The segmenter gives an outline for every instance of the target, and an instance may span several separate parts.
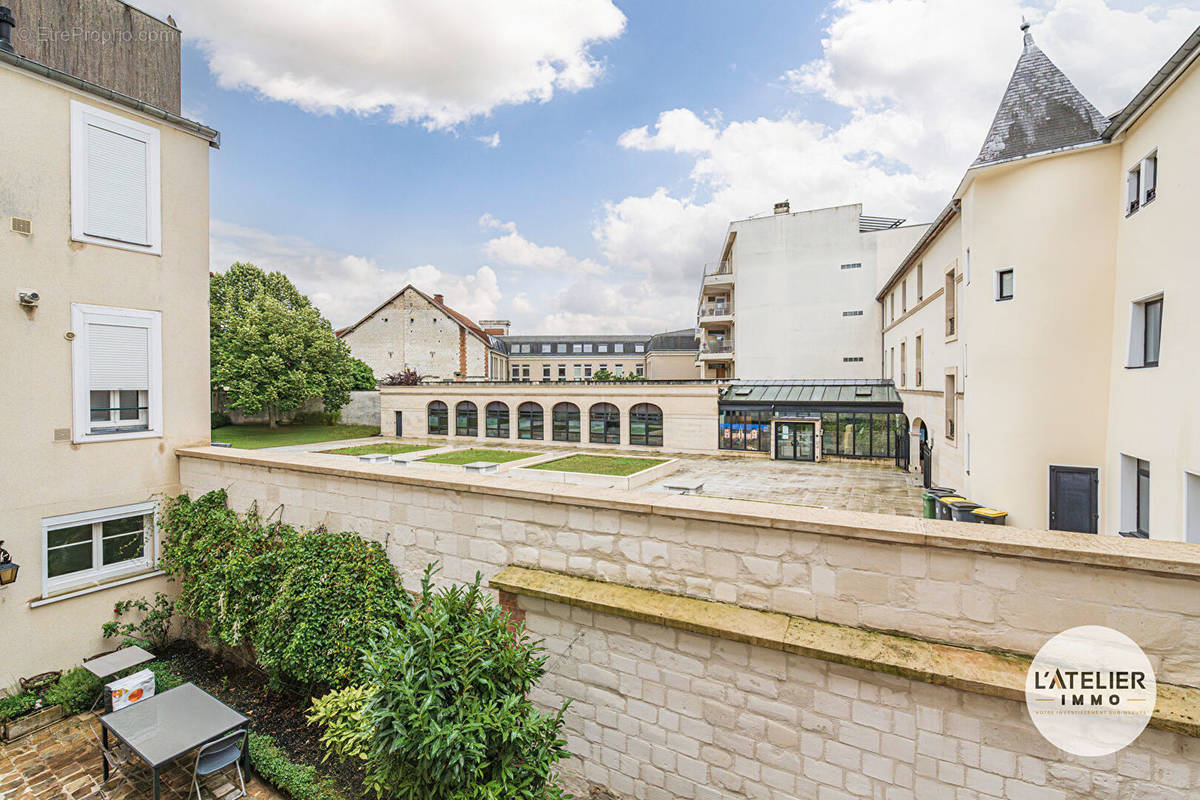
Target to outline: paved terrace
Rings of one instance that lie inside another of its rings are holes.
[[[97,740],[94,733],[101,728],[94,714],[84,713],[59,722],[14,742],[0,745],[0,800],[145,800],[152,796],[150,769],[135,758],[127,769],[132,779],[119,786],[121,778],[115,774],[106,782],[102,781],[102,764]],[[163,800],[184,800],[189,793],[193,757],[186,757],[164,770],[161,776]],[[235,771],[231,769],[201,778],[204,800],[224,800],[238,796],[239,790]],[[256,800],[285,800],[284,796],[264,784],[259,778],[246,780],[247,796]]]
[[[463,449],[481,447],[549,453],[561,450],[564,456],[574,453],[678,458],[682,465],[670,478],[694,478],[704,481],[703,496],[915,517],[922,516],[920,477],[918,473],[905,473],[889,462],[844,460],[815,463],[776,461],[763,457],[736,455],[684,455],[638,451],[590,450],[585,443],[577,448],[537,446],[523,442],[518,444],[505,440],[485,440],[461,445]],[[345,447],[378,443],[447,444],[385,437],[372,437],[338,442],[326,442],[261,449],[255,452],[291,454],[328,451]],[[664,484],[673,482],[668,480],[644,487],[643,491],[665,492]]]

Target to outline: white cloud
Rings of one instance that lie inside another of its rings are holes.
[[[495,272],[486,265],[466,275],[447,273],[432,265],[422,265],[404,269],[386,269],[371,258],[324,249],[300,237],[275,235],[264,231],[217,220],[211,220],[210,264],[212,271],[222,271],[236,261],[251,262],[267,271],[283,271],[337,328],[353,323],[409,283],[426,292],[444,294],[448,305],[474,319],[495,317],[500,306],[501,293]]]
[[[500,134],[498,131],[491,134],[491,135],[474,137],[476,140],[486,145],[489,149],[494,149],[500,146]]]
[[[684,107],[662,112],[654,124],[627,130],[617,141],[628,150],[677,152],[693,156],[689,190],[677,194],[661,187],[651,194],[609,202],[592,233],[608,263],[632,267],[645,275],[635,296],[655,295],[660,316],[673,326],[691,318],[703,263],[716,260],[728,222],[770,210],[774,202],[789,199],[794,210],[862,201],[865,213],[928,220],[946,203],[963,172],[977,154],[1023,45],[1018,25],[1023,13],[1031,19],[1036,42],[1103,112],[1110,113],[1125,104],[1200,22],[1200,0],[1152,6],[1133,12],[1109,7],[1101,0],[1069,0],[1029,7],[1012,0],[837,0],[830,9],[821,57],[787,72],[781,81],[803,95],[832,104],[843,120],[829,125],[796,113],[725,123],[716,112],[702,116]]]
[[[481,227],[506,231],[504,235],[490,239],[484,246],[484,251],[489,258],[506,266],[573,275],[599,275],[607,273],[609,268],[590,259],[579,259],[571,256],[562,247],[537,245],[521,236],[514,223],[500,221],[488,213],[479,219]]]
[[[506,105],[549,101],[556,91],[574,92],[593,86],[604,66],[590,51],[595,44],[620,36],[626,19],[611,0],[376,0],[347,0],[334,4],[312,0],[196,0],[182,8],[157,0],[148,0],[147,9],[161,15],[173,13],[189,41],[198,42],[207,55],[209,66],[222,88],[254,90],[271,99],[291,103],[309,112],[387,113],[394,122],[418,121],[432,129],[446,128]]]

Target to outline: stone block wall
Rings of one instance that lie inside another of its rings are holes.
[[[589,785],[604,786],[619,796],[646,800],[725,800],[729,798],[939,800],[1186,800],[1200,783],[1200,740],[1150,728],[1120,753],[1100,758],[1078,758],[1059,751],[1035,732],[1022,702],[985,696],[606,614],[530,597],[518,597],[527,627],[550,651],[549,672],[537,689],[537,701],[554,709],[566,698],[575,698],[567,714],[568,747],[575,756],[564,769],[570,788],[586,798]]]

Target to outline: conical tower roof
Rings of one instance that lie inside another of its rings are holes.
[[[1108,123],[1107,118],[1099,112],[1035,44],[1027,23],[1023,24],[1024,48],[974,166],[997,162],[1099,140]]]

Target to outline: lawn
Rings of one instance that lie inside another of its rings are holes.
[[[456,451],[435,455],[422,460],[428,462],[446,464],[461,465],[479,461],[502,463],[541,455],[541,453],[487,449],[467,449],[469,450]]]
[[[380,429],[376,426],[356,425],[287,425],[272,429],[266,425],[230,425],[212,430],[211,441],[231,444],[234,448],[253,449],[281,446],[306,444],[362,438],[379,434]]]
[[[666,462],[666,459],[593,455],[575,455],[532,466],[531,469],[539,469],[585,473],[615,476],[628,476]]]
[[[330,450],[319,451],[323,453],[349,455],[384,454],[391,455],[434,449],[433,445],[411,445],[381,442],[381,443],[354,446]]]

